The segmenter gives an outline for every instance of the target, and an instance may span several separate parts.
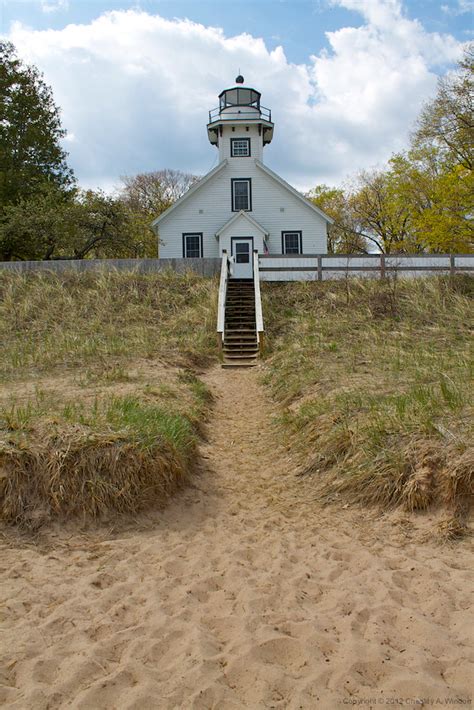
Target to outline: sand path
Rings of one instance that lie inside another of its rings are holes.
[[[201,448],[206,466],[195,485],[183,492],[167,510],[142,519],[138,526],[121,533],[62,531],[50,534],[47,544],[15,546],[6,539],[2,550],[3,650],[0,703],[9,708],[136,708],[338,708],[365,700],[363,707],[379,707],[400,700],[412,708],[417,698],[467,698],[473,657],[468,618],[473,579],[472,556],[467,542],[452,548],[417,544],[402,521],[354,511],[321,510],[311,499],[311,485],[295,479],[293,462],[276,440],[271,418],[275,411],[258,382],[258,370],[226,371],[216,367],[205,376],[216,397],[207,443]]]

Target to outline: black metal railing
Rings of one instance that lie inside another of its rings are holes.
[[[232,118],[233,121],[236,120],[248,121],[249,119],[256,118],[271,122],[271,110],[261,106],[259,110],[250,110],[237,105],[233,106],[226,105],[226,109],[233,109],[228,113],[239,114],[239,118]],[[218,107],[209,111],[209,123],[215,122],[228,115]]]

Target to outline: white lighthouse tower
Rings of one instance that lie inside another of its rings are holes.
[[[327,252],[327,225],[331,219],[263,163],[263,148],[272,141],[274,127],[270,110],[261,105],[261,93],[253,88],[244,86],[244,78],[240,75],[236,78],[234,87],[223,90],[219,95],[219,106],[210,111],[207,132],[210,143],[218,148],[218,164],[167,210],[154,220],[153,225],[159,239],[159,249],[161,258],[182,258],[186,259],[215,258],[227,254],[233,263],[233,277],[240,279],[253,278],[253,254],[281,254],[289,257],[305,254],[318,254]]]
[[[236,86],[222,91],[219,96],[219,106],[209,112],[209,121],[207,128],[210,143],[219,147],[219,161],[230,158],[239,157],[251,157],[262,162],[263,152],[263,147],[271,142],[273,135],[274,125],[271,119],[271,111],[261,105],[261,93],[252,88],[243,86],[244,78],[240,74],[236,79]]]

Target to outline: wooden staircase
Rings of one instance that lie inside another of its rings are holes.
[[[226,292],[223,346],[223,367],[251,367],[256,365],[259,349],[256,327],[255,293],[253,279],[229,279]]]

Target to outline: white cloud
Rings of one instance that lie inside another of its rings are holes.
[[[69,7],[69,0],[41,0],[41,8],[43,12],[48,14],[56,12],[60,10],[67,10]]]
[[[444,13],[448,15],[461,15],[469,13],[472,14],[474,11],[474,0],[456,0],[450,5],[442,4],[441,8]]]
[[[67,143],[71,163],[81,182],[89,186],[117,184],[119,175],[169,167],[200,173],[207,172],[216,159],[216,151],[206,141],[207,110],[217,105],[217,94],[233,82],[239,67],[249,83],[262,92],[262,103],[272,108],[276,128],[274,141],[266,150],[267,163],[301,189],[321,181],[340,182],[347,174],[387,159],[392,151],[402,147],[423,101],[433,93],[437,82],[433,67],[453,62],[460,56],[462,46],[449,35],[428,34],[418,22],[405,18],[399,0],[330,0],[334,4],[359,12],[362,18],[361,27],[346,27],[327,34],[329,50],[301,65],[289,63],[281,46],[270,52],[261,39],[245,34],[227,38],[221,30],[185,20],[171,20],[135,10],[106,13],[87,25],[70,25],[61,30],[34,31],[19,24],[12,25],[10,36],[22,57],[42,68],[63,111],[63,124],[75,137]]]

